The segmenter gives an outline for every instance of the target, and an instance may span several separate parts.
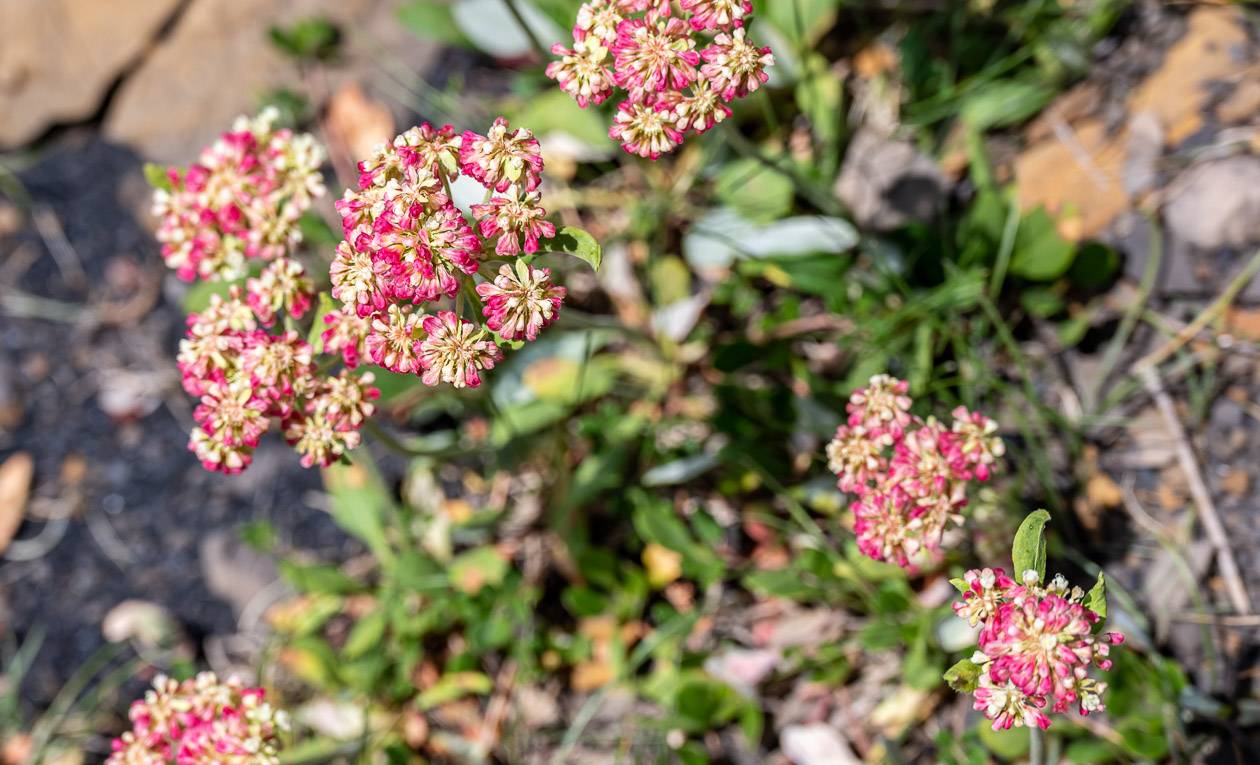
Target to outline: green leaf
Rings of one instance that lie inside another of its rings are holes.
[[[290,561],[280,561],[279,566],[280,574],[302,593],[347,594],[362,590],[364,585],[345,574],[338,567],[328,564],[301,565]]]
[[[552,251],[566,253],[574,256],[589,264],[594,270],[598,270],[602,262],[602,248],[596,239],[590,234],[582,229],[571,226],[564,226],[553,239],[549,240],[546,244]]]
[[[328,60],[335,57],[341,37],[339,29],[328,19],[319,16],[300,20],[288,27],[273,26],[269,30],[270,39],[277,48],[286,54],[298,60]]]
[[[1052,281],[1064,275],[1072,265],[1077,252],[1076,246],[1064,239],[1058,232],[1053,219],[1044,209],[1040,207],[1022,217],[1015,240],[1013,257],[1009,269],[1010,274],[1032,281]]]
[[[737,160],[726,164],[717,176],[715,190],[718,199],[748,220],[757,223],[767,223],[782,217],[791,210],[794,194],[792,182],[782,173],[778,172],[751,158]]]
[[[502,582],[508,571],[508,562],[492,546],[484,546],[467,551],[454,558],[448,567],[448,574],[453,585],[460,590],[470,595],[475,595],[485,586],[496,586]]]
[[[388,622],[387,612],[383,609],[379,609],[370,613],[359,620],[351,631],[342,650],[343,657],[348,660],[355,659],[378,647],[385,633]]]
[[[314,246],[336,246],[342,238],[321,215],[312,210],[306,210],[299,219],[299,229],[303,236],[304,241]]]
[[[1083,604],[1086,608],[1098,615],[1099,620],[1095,627],[1100,629],[1107,616],[1107,603],[1105,579],[1104,574],[1100,571],[1094,584],[1086,595]]]
[[[229,281],[202,280],[195,283],[185,295],[183,302],[183,309],[185,313],[199,313],[209,306],[212,297],[216,295],[222,298],[226,298],[232,286],[244,286],[244,279]]]
[[[426,710],[471,694],[476,695],[488,694],[493,688],[493,683],[489,677],[479,672],[449,672],[417,697],[416,703],[420,710]]]
[[[976,689],[981,672],[983,668],[969,659],[962,659],[956,663],[944,673],[943,678],[952,689],[960,693],[971,693]]]
[[[400,24],[417,37],[438,42],[466,47],[474,47],[461,30],[455,21],[450,4],[439,0],[412,0],[397,9],[397,18]]]
[[[327,326],[324,317],[338,310],[330,295],[326,292],[320,292],[318,308],[315,314],[307,340],[316,355],[324,353],[324,343],[322,335]]]
[[[1112,248],[1097,242],[1087,242],[1080,245],[1076,256],[1068,273],[1069,277],[1073,283],[1086,289],[1101,289],[1112,282],[1120,268],[1120,255]]]
[[[1044,527],[1050,519],[1049,513],[1043,509],[1039,509],[1025,518],[1016,533],[1012,549],[1012,559],[1014,566],[1013,576],[1018,581],[1022,581],[1024,572],[1031,570],[1037,573],[1039,580],[1044,582],[1046,573],[1046,542],[1044,536]]]
[[[173,191],[173,185],[166,168],[154,163],[145,163],[143,170],[146,180],[153,189],[166,191],[168,192]]]
[[[994,128],[1009,126],[1023,122],[1041,110],[1055,94],[1055,89],[1038,82],[1005,79],[990,82],[975,89],[963,102],[960,113],[963,120],[976,130],[981,132]]]
[[[347,532],[361,540],[382,564],[388,566],[395,558],[386,534],[387,520],[395,511],[393,496],[382,480],[365,452],[359,451],[348,463],[336,463],[322,470],[325,484],[330,494],[330,508],[334,521]]]
[[[608,139],[606,123],[597,110],[581,108],[569,95],[557,88],[552,87],[528,99],[524,105],[512,115],[512,123],[528,126],[533,133],[541,138],[553,134],[563,134],[578,140],[586,149],[577,157],[581,159],[607,157],[612,155],[616,148]]]
[[[971,590],[963,578],[956,578],[958,577],[949,579],[950,584],[956,588],[960,594],[964,594]]]
[[[1009,762],[1014,762],[1027,755],[1030,745],[1028,732],[1022,728],[1016,728],[994,731],[989,721],[981,720],[977,724],[976,730],[981,741],[988,750]]]

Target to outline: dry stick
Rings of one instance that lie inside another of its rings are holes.
[[[1225,531],[1205,483],[1187,434],[1178,418],[1171,398],[1164,387],[1154,365],[1141,367],[1138,372],[1147,390],[1154,400],[1166,426],[1175,439],[1177,457],[1183,471],[1186,475],[1199,517],[1209,541],[1216,551],[1217,562],[1232,605],[1237,613],[1243,615],[1251,613],[1249,598]]]

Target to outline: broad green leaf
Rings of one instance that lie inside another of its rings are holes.
[[[299,591],[305,593],[336,594],[346,594],[359,591],[364,588],[361,583],[345,574],[338,567],[328,564],[319,564],[303,565],[288,561],[280,561],[279,566],[280,573]]]
[[[554,238],[545,242],[544,246],[552,251],[566,253],[574,256],[589,264],[594,270],[598,270],[602,262],[602,248],[596,239],[589,233],[579,228],[571,226],[564,226]]]
[[[1024,215],[1015,238],[1014,252],[1010,267],[1010,274],[1032,281],[1052,281],[1064,275],[1071,266],[1077,252],[1076,245],[1066,240],[1059,234],[1053,219],[1043,208],[1038,208]]]
[[[324,353],[324,343],[322,335],[327,327],[324,317],[337,311],[337,307],[328,293],[320,292],[318,297],[319,301],[307,340],[316,355]]]
[[[341,37],[340,31],[330,20],[320,17],[302,19],[287,27],[272,26],[269,31],[270,39],[277,48],[286,54],[298,60],[329,60],[336,56]]]
[[[299,219],[299,228],[305,242],[313,246],[335,247],[341,241],[341,237],[322,216],[313,210],[306,210]]]
[[[726,268],[739,259],[755,259],[799,257],[817,254],[840,254],[852,249],[859,241],[858,233],[851,223],[841,218],[821,216],[800,216],[785,218],[763,226],[750,221],[729,207],[722,207],[711,212],[696,222],[684,237],[683,252],[687,261],[695,268]]]
[[[977,724],[976,730],[981,741],[987,749],[1008,762],[1014,762],[1027,755],[1029,748],[1029,735],[1026,729],[1022,728],[994,731],[990,723],[985,720],[980,720]]]
[[[525,104],[511,115],[512,123],[526,126],[548,146],[548,139],[558,135],[568,136],[582,144],[579,150],[571,150],[563,143],[557,142],[564,150],[565,154],[581,161],[591,161],[611,157],[616,150],[616,146],[608,139],[606,122],[596,109],[582,109],[569,95],[557,88],[552,87],[530,98]]]
[[[1009,126],[1023,122],[1041,110],[1055,94],[1055,89],[1038,82],[1005,79],[990,82],[975,89],[964,101],[960,112],[962,119],[974,129],[982,132],[993,128]]]
[[[209,306],[212,297],[216,295],[222,298],[226,298],[232,286],[244,286],[244,279],[231,281],[221,281],[201,280],[192,285],[185,295],[183,302],[184,313],[199,313]]]
[[[517,58],[528,55],[532,52],[531,42],[509,10],[505,0],[455,0],[452,9],[453,18],[460,31],[476,47],[489,55],[499,58]],[[544,14],[529,0],[515,0],[517,6],[530,29],[543,45],[548,47],[557,42],[567,42],[565,31]]]
[[[361,450],[347,463],[336,463],[322,470],[324,481],[330,496],[330,510],[335,522],[346,531],[361,540],[384,565],[388,566],[395,558],[386,535],[387,520],[395,511],[393,496],[382,480],[366,453]]]
[[[1120,256],[1114,249],[1098,242],[1087,242],[1080,245],[1075,258],[1068,272],[1068,276],[1074,284],[1087,289],[1100,289],[1111,283],[1120,269]]]
[[[476,595],[485,586],[496,586],[502,582],[509,569],[508,562],[492,546],[483,546],[463,553],[455,557],[448,566],[448,573],[451,583],[460,590],[470,595]]]
[[[493,683],[489,677],[479,672],[466,671],[464,672],[450,672],[443,676],[434,684],[417,697],[416,703],[420,710],[426,710],[468,695],[481,695],[489,693],[493,688]]]
[[[163,190],[168,192],[173,191],[173,185],[165,167],[159,165],[154,163],[145,163],[143,170],[146,180],[153,189]]]
[[[752,158],[734,160],[725,165],[716,178],[715,191],[718,199],[749,221],[760,223],[770,222],[786,215],[791,210],[794,194],[792,182],[783,174]]]
[[[1083,603],[1085,607],[1099,616],[1099,621],[1095,627],[1100,628],[1107,615],[1107,603],[1105,579],[1104,574],[1100,571],[1094,584],[1086,595]]]
[[[1050,519],[1049,513],[1042,508],[1024,518],[1015,536],[1012,551],[1012,559],[1014,566],[1013,576],[1018,581],[1022,581],[1025,572],[1031,570],[1037,573],[1040,582],[1045,582],[1046,568],[1046,542],[1044,536],[1044,527]]]
[[[379,608],[360,619],[351,631],[342,650],[343,657],[348,660],[355,659],[378,647],[385,633],[388,622],[388,616],[386,611]]]
[[[418,38],[472,48],[472,44],[460,29],[454,18],[451,4],[442,0],[411,0],[398,8],[397,15],[399,23]]]
[[[962,659],[956,663],[945,672],[943,677],[947,684],[954,690],[961,693],[972,693],[977,686],[982,667],[969,659]]]

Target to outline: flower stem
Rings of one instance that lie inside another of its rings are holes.
[[[548,50],[537,37],[532,29],[527,23],[517,4],[517,0],[503,0],[506,6],[516,22],[528,39],[531,45],[534,49],[545,62],[551,55]]]
[[[1034,725],[1028,726],[1029,734],[1029,765],[1046,765],[1045,754],[1045,735],[1041,728]]]

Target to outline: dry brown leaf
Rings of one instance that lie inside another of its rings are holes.
[[[1096,506],[1108,509],[1119,507],[1123,501],[1123,493],[1120,486],[1111,477],[1104,473],[1098,472],[1093,475],[1086,484],[1086,492],[1090,502]]]
[[[1238,500],[1246,496],[1250,488],[1250,476],[1247,471],[1239,468],[1231,468],[1221,479],[1221,490],[1234,499]]]
[[[1028,136],[1032,144],[1014,160],[1018,199],[1024,211],[1041,206],[1061,219],[1060,234],[1074,240],[1095,236],[1131,205],[1122,181],[1125,159],[1129,151],[1130,128],[1110,132],[1102,119],[1080,116],[1089,104],[1091,93],[1080,87],[1058,98],[1029,129]],[[1133,90],[1128,106],[1128,114],[1155,120],[1162,129],[1165,145],[1177,145],[1203,126],[1203,113],[1213,93],[1212,82],[1244,80],[1249,63],[1235,52],[1246,48],[1247,38],[1242,10],[1235,7],[1199,7],[1189,14],[1187,33],[1170,49],[1160,67]]]
[[[22,523],[34,473],[34,462],[30,455],[24,452],[17,452],[10,456],[0,467],[0,554],[7,548]]]
[[[612,664],[607,661],[590,661],[576,664],[573,669],[570,682],[572,689],[576,692],[587,692],[592,691],[610,683],[615,678],[615,672]]]
[[[1225,320],[1225,325],[1228,332],[1240,338],[1253,341],[1260,340],[1260,308],[1250,308],[1232,307],[1226,311]]]
[[[369,98],[357,82],[347,82],[335,92],[329,102],[326,125],[330,140],[338,145],[346,155],[357,161],[370,156],[377,146],[392,139],[395,133],[393,117],[388,107]]]

